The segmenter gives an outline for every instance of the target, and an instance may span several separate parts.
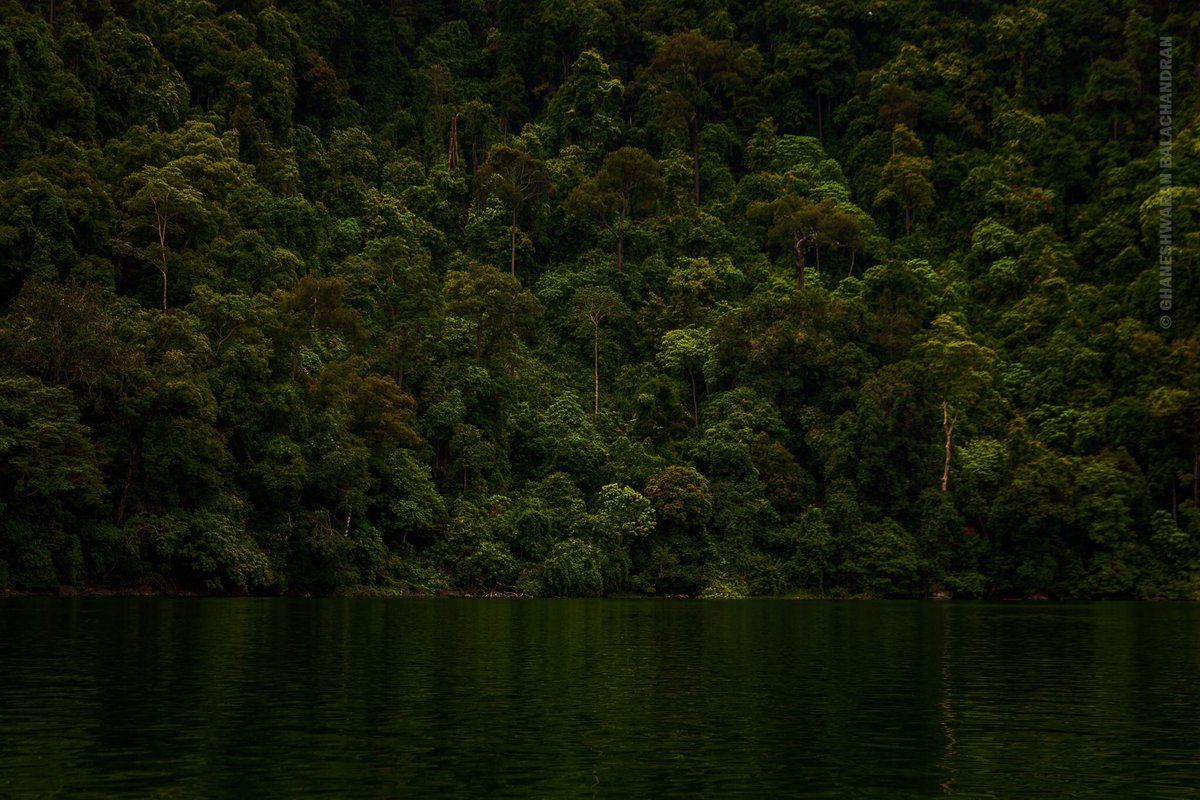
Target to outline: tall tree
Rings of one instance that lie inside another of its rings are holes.
[[[981,392],[992,380],[990,369],[996,357],[993,351],[976,343],[961,324],[948,315],[943,314],[935,318],[928,336],[916,350],[927,380],[940,399],[944,453],[943,467],[940,484],[941,491],[947,492],[950,474],[953,436],[963,408],[978,400]]]
[[[131,181],[137,188],[125,205],[127,216],[126,225],[131,235],[140,229],[150,228],[154,232],[155,242],[137,249],[145,260],[155,265],[161,275],[163,312],[168,311],[168,237],[183,219],[204,214],[204,198],[175,164],[170,164],[165,167],[148,166],[132,177]]]
[[[575,293],[573,301],[574,312],[581,322],[581,327],[585,330],[589,329],[593,339],[594,391],[594,413],[599,414],[599,332],[601,323],[607,319],[617,319],[625,315],[627,310],[617,293],[607,287],[591,286],[582,288]]]

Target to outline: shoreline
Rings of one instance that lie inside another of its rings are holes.
[[[1173,598],[1163,596],[1059,597],[1042,592],[1025,595],[985,597],[981,598],[948,596],[942,593],[908,597],[881,597],[857,595],[830,596],[812,595],[752,595],[734,598],[710,598],[681,594],[656,596],[623,594],[583,598],[541,597],[509,591],[442,590],[431,592],[413,590],[360,587],[340,592],[324,594],[289,593],[273,595],[235,593],[187,588],[140,586],[125,587],[99,586],[76,587],[64,585],[53,589],[18,589],[10,587],[0,587],[0,600],[21,597],[38,597],[62,599],[121,598],[161,599],[205,598],[306,599],[360,598],[387,599],[449,599],[559,600],[563,599],[681,601],[704,600],[722,602],[755,600],[852,602],[859,601],[898,601],[1024,603],[1171,602],[1200,602],[1200,596]]]

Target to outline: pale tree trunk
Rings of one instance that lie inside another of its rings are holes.
[[[594,414],[598,414],[599,404],[599,383],[598,360],[598,322],[593,320],[594,335]]]
[[[167,253],[165,243],[167,224],[166,219],[160,217],[157,221],[157,227],[160,249],[160,271],[162,275],[162,309],[164,313],[168,310],[167,299],[168,276]]]
[[[945,493],[948,489],[952,449],[952,435],[958,416],[958,409],[954,411],[953,416],[949,415],[948,400],[944,399],[942,404],[944,436],[944,464],[941,482],[941,491]]]

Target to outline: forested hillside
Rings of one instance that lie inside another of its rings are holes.
[[[1200,594],[1200,284],[1200,157],[1195,98],[1200,12],[1188,3],[1094,0],[963,3],[931,0],[688,0],[175,0],[0,0],[0,586],[33,591],[68,585],[260,593],[466,589],[547,595],[678,594],[1185,596]]]

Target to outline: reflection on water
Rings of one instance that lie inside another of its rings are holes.
[[[1042,604],[431,600],[13,599],[0,600],[0,796],[123,797],[424,797],[1029,796],[1185,797],[1200,785],[1200,606],[1170,604]]]

